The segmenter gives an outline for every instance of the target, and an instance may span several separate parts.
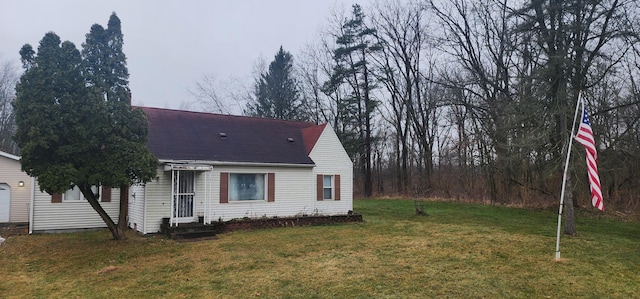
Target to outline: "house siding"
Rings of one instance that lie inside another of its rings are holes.
[[[213,187],[213,171],[198,171],[195,178],[196,180],[196,185],[194,202],[196,203],[196,216],[205,216],[205,209],[208,208],[209,203],[206,201],[212,197]]]
[[[146,221],[145,225],[146,233],[155,233],[160,231],[160,226],[162,222],[162,218],[166,218],[170,217],[171,205],[171,171],[164,171],[161,165],[158,169],[158,176],[152,181],[147,183],[145,188],[146,198],[145,202],[146,212]]]
[[[66,201],[55,203],[51,203],[51,197],[48,193],[39,191],[39,186],[36,182],[34,197],[33,217],[31,225],[32,232],[43,232],[95,228],[105,228],[106,224],[86,200],[72,202]],[[114,222],[118,223],[119,197],[119,188],[112,188],[111,202],[100,202],[101,205]]]
[[[328,124],[310,153],[310,157],[316,164],[313,170],[313,174],[310,179],[312,190],[318,190],[318,184],[317,175],[339,175],[340,179],[339,196],[340,200],[314,200],[314,204],[313,209],[320,214],[330,215],[345,214],[353,209],[353,164],[340,142],[337,136]],[[314,195],[314,199],[318,196]]]
[[[212,188],[214,197],[209,215],[213,221],[221,220],[225,221],[233,219],[247,217],[251,218],[270,217],[286,217],[313,213],[313,205],[312,200],[313,192],[307,178],[311,176],[311,168],[259,167],[215,167],[214,171]],[[220,203],[219,199],[220,189],[220,172],[237,173],[273,173],[274,179],[275,193],[273,202],[268,202],[266,199],[262,201],[248,201]]]
[[[144,223],[144,215],[145,193],[145,185],[140,184],[131,186],[130,190],[129,203],[129,216],[128,223],[129,227],[141,233],[145,234]]]
[[[312,172],[311,168],[289,167],[252,167],[216,166],[213,171],[196,172],[196,216],[204,216],[206,212],[210,221],[226,221],[237,218],[248,217],[252,218],[267,217],[284,217],[314,213],[312,185],[308,183]],[[263,201],[239,202],[220,203],[220,176],[221,172],[234,173],[274,173],[275,197],[273,202]],[[147,214],[146,233],[154,233],[160,231],[161,219],[170,217],[171,203],[171,172],[159,168],[157,180],[146,184],[147,200],[146,204]]]
[[[9,223],[27,223],[29,219],[30,199],[31,195],[32,181],[31,177],[21,170],[20,162],[11,158],[0,155],[0,183],[5,183],[11,188],[9,210]],[[18,181],[23,181],[25,186],[21,187],[18,186]]]

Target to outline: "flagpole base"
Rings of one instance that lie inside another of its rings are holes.
[[[555,258],[556,261],[560,260],[560,251],[556,251]]]

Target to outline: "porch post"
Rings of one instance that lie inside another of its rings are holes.
[[[209,179],[209,175],[210,171],[205,171],[202,176],[203,178],[203,187],[204,191],[203,200],[204,205],[203,210],[204,217],[203,218],[203,224],[209,224],[209,217],[210,219],[209,210],[211,205],[209,201]]]
[[[201,176],[203,181],[203,196],[202,200],[203,204],[203,224],[207,224],[207,220],[208,216],[207,215],[208,209],[207,196],[208,192],[207,191],[206,176],[206,172],[203,172]]]
[[[207,178],[206,176],[207,181],[205,183],[205,187],[208,189],[207,196],[205,199],[206,202],[208,202],[208,208],[206,212],[207,220],[209,225],[212,222],[211,217],[211,211],[213,208],[213,194],[214,194],[212,189],[213,184],[212,180],[213,176],[213,172],[214,171],[211,170],[207,171]]]
[[[175,210],[175,170],[171,169],[171,202],[170,207],[171,205],[170,218],[170,227],[171,225],[172,227],[175,220],[177,225],[177,219],[176,221],[174,216]]]

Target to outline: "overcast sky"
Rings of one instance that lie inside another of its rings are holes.
[[[72,41],[79,50],[92,24],[98,23],[105,27],[112,12],[116,12],[121,21],[124,38],[124,49],[127,59],[134,105],[168,108],[177,108],[194,99],[187,91],[205,74],[212,74],[218,79],[236,78],[251,83],[253,66],[260,56],[270,63],[280,46],[295,55],[308,43],[315,39],[321,26],[326,23],[331,9],[369,1],[335,0],[202,0],[180,1],[152,0],[117,0],[99,1],[77,0],[0,0],[0,60],[13,60],[19,65],[19,50],[26,42],[36,48],[46,32],[53,31],[63,40]]]

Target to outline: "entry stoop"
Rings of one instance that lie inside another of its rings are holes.
[[[192,223],[182,223],[176,226],[171,226],[169,223],[169,218],[164,218],[161,227],[161,232],[172,239],[179,241],[194,241],[211,239],[215,239],[217,234],[224,232],[224,223],[217,222],[209,224],[205,224],[196,222]]]

